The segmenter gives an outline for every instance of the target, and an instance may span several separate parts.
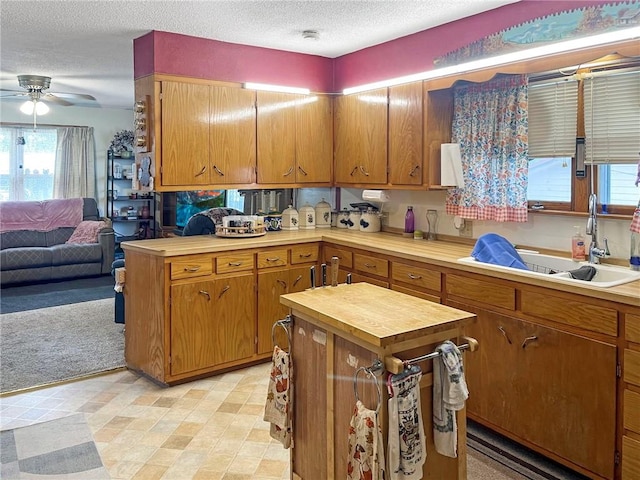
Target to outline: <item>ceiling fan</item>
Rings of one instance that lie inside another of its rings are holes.
[[[29,115],[33,114],[34,122],[34,130],[36,127],[36,119],[37,115],[42,115],[48,112],[49,108],[44,102],[49,102],[64,106],[68,106],[73,105],[72,99],[91,100],[97,100],[93,96],[86,94],[64,93],[58,93],[44,92],[50,88],[51,77],[35,75],[18,75],[18,82],[19,86],[25,89],[25,92],[13,90],[0,89],[0,97],[4,98],[15,97],[24,97],[27,101],[19,108],[22,112]]]

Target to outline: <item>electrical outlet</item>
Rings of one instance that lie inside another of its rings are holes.
[[[459,236],[462,237],[471,238],[473,235],[473,225],[471,220],[465,219],[463,224],[459,230]]]

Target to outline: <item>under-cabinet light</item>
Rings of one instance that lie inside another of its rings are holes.
[[[304,88],[284,86],[265,84],[259,83],[247,82],[243,85],[245,89],[260,90],[276,92],[289,93],[305,94],[306,95],[310,93],[310,89]]]
[[[591,36],[574,39],[524,50],[459,64],[386,80],[353,87],[344,88],[343,93],[345,95],[422,80],[427,80],[507,64],[575,50],[582,50],[588,48],[632,39],[640,37],[640,27],[633,27]]]

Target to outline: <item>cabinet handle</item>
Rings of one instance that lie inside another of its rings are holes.
[[[309,174],[300,166],[298,166],[299,171],[304,175],[306,176]]]
[[[293,173],[293,166],[288,169],[290,170],[286,170],[288,171],[282,175],[284,176],[288,176]]]
[[[538,337],[534,335],[525,338],[522,344],[522,348],[525,349],[528,345],[530,343],[534,341],[537,341]]]
[[[224,174],[215,164],[213,167],[216,173],[220,176],[224,176]]]
[[[409,176],[413,177],[420,167],[421,166],[417,165],[413,167],[409,174]]]
[[[218,297],[219,298],[220,298],[230,289],[230,285],[228,285],[223,288]]]
[[[371,268],[375,269],[376,267],[376,265],[374,264],[365,263],[364,266],[367,268]]]
[[[280,260],[280,258],[279,257],[276,257],[272,258],[266,258],[266,261],[269,262],[276,262]]]
[[[200,266],[194,266],[190,267],[185,267],[184,270],[186,272],[191,272],[191,273],[199,271],[199,269],[202,267]]]
[[[195,177],[197,177],[203,175],[206,171],[207,167],[205,165],[200,172],[195,175]]]
[[[507,340],[508,344],[512,344],[512,342],[509,337],[508,335],[502,326],[499,326],[498,328],[506,340]]]
[[[201,290],[200,289],[199,294],[206,296],[207,300],[210,301],[211,299],[210,295],[207,291]]]
[[[308,254],[299,254],[299,257],[302,258],[307,258],[311,257],[311,253],[306,253]]]
[[[409,278],[413,280],[422,279],[422,276],[420,275],[415,275],[410,273],[408,274],[407,274]]]
[[[285,281],[278,279],[277,282],[278,283],[285,289],[287,288],[287,285]]]
[[[358,166],[355,166],[352,171],[351,170],[350,176],[353,176],[356,171],[358,170]]]
[[[230,262],[229,261],[228,266],[235,266],[233,267],[241,266],[242,264],[242,262]]]
[[[365,170],[363,166],[360,166],[359,168],[362,173],[366,176],[367,176],[371,175]]]
[[[295,280],[293,283],[294,288],[302,278],[302,275],[299,275]]]

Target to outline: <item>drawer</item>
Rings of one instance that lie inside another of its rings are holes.
[[[622,480],[637,480],[640,476],[640,441],[623,435],[622,442]]]
[[[515,310],[515,301],[516,295],[515,288],[495,283],[485,280],[481,280],[451,274],[446,276],[446,291],[448,296],[454,296],[472,300],[478,302],[503,308],[510,310]]]
[[[625,349],[624,352],[623,379],[625,382],[634,384],[640,386],[640,351]]]
[[[631,342],[640,343],[640,315],[626,314],[625,319],[625,339]]]
[[[257,268],[260,269],[279,266],[283,266],[287,265],[287,260],[288,248],[283,248],[281,249],[276,249],[265,251],[258,252],[257,257]]]
[[[361,272],[386,278],[388,276],[389,264],[388,260],[384,259],[356,253],[353,256],[353,263],[354,269]]]
[[[522,291],[521,298],[521,309],[524,314],[546,319],[600,333],[616,336],[618,329],[617,311],[615,309],[593,305],[580,301],[551,296],[545,293]]]
[[[352,283],[357,283],[364,282],[384,288],[389,288],[389,283],[386,281],[378,279],[367,277],[369,276],[360,275],[356,273],[352,273]],[[346,272],[344,275],[344,281],[340,283],[346,282]]]
[[[172,260],[170,265],[171,279],[173,280],[211,275],[213,272],[213,258],[209,255],[195,255]]]
[[[216,273],[220,274],[241,271],[252,270],[254,266],[254,257],[253,253],[240,253],[236,254],[218,256],[216,259]]]
[[[396,262],[392,262],[392,278],[393,282],[401,282],[405,284],[410,285],[414,288],[424,288],[440,292],[441,286],[441,273],[422,267],[418,267],[407,264]]]
[[[640,435],[640,394],[629,390],[624,390],[624,428],[630,430],[631,430]]]
[[[330,265],[333,256],[337,256],[339,259],[339,267],[347,269],[352,269],[353,265],[353,255],[351,251],[331,246],[325,246],[323,250],[323,258],[324,262]]]
[[[319,248],[318,244],[309,244],[307,245],[299,245],[291,247],[291,264],[312,263],[317,262],[319,255]]]
[[[441,300],[439,296],[433,295],[417,290],[403,287],[394,284],[391,288],[392,290],[416,297],[429,301],[436,303],[441,303]]]

